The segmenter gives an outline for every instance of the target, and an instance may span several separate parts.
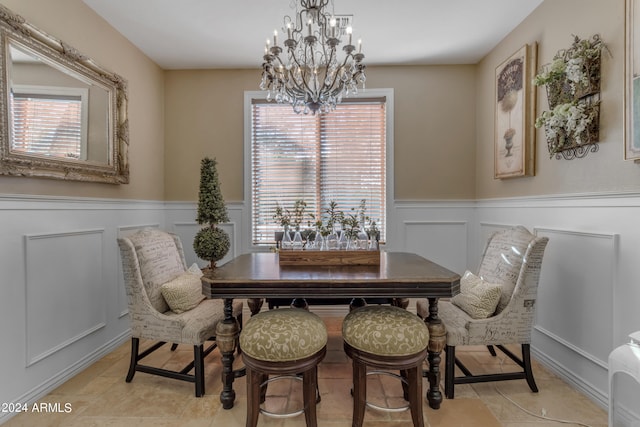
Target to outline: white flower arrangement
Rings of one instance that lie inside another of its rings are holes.
[[[575,95],[580,90],[584,91],[591,87],[594,79],[599,80],[599,63],[596,70],[593,69],[593,65],[600,60],[602,50],[607,48],[598,35],[594,35],[590,40],[582,40],[574,35],[574,41],[569,49],[564,49],[560,50],[554,55],[552,63],[544,66],[541,72],[533,78],[533,84],[537,86],[548,85],[566,80],[570,83],[570,87],[571,95]]]
[[[571,82],[571,90],[572,94],[576,93],[576,85],[588,86],[590,83],[590,77],[586,71],[585,62],[583,58],[578,57],[576,58],[572,58],[567,61],[565,71],[567,79]]]
[[[546,86],[551,111],[545,111],[536,119],[535,126],[539,128],[544,126],[546,133],[550,157],[568,148],[597,142],[597,130],[599,118],[599,99],[592,99],[599,91],[600,69],[600,59],[602,50],[607,48],[598,35],[594,35],[591,39],[582,40],[576,36],[570,48],[560,50],[553,56],[553,61],[542,68],[541,72],[534,77],[533,84],[537,86]]]
[[[549,142],[549,148],[550,156],[560,151],[566,146],[574,144],[579,145],[593,142],[591,139],[591,131],[599,116],[598,103],[591,104],[581,101],[572,101],[574,102],[559,104],[550,111],[544,111],[541,116],[536,119],[535,128],[545,127],[546,135]]]

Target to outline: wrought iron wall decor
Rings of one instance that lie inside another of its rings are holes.
[[[583,40],[576,36],[571,46],[556,53],[551,64],[547,64],[535,78],[533,83],[538,86],[545,86],[550,110],[542,113],[536,120],[535,127],[544,127],[550,157],[569,160],[584,157],[590,152],[597,152],[599,139],[600,93],[600,75],[602,51],[608,48],[597,34],[588,39]]]

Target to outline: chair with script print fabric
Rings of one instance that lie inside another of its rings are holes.
[[[205,394],[204,369],[204,358],[216,348],[215,335],[217,323],[224,319],[222,300],[206,299],[202,293],[201,272],[195,265],[187,269],[182,245],[178,236],[155,229],[148,228],[118,239],[122,261],[125,287],[127,295],[132,338],[131,359],[126,381],[131,382],[136,371],[148,373],[195,383],[195,396],[199,397]],[[182,370],[176,371],[140,364],[139,361],[165,344],[172,343],[172,350],[179,344],[193,345],[195,359]],[[241,325],[242,302],[235,302],[233,308],[233,314]],[[151,347],[139,353],[140,339],[156,341]],[[204,344],[208,340],[215,341],[205,349]]]
[[[454,399],[454,385],[503,380],[525,379],[533,393],[538,391],[533,375],[530,354],[531,331],[534,325],[535,304],[544,251],[549,239],[545,237],[537,237],[520,225],[493,234],[488,240],[477,275],[467,271],[460,281],[460,293],[448,301],[438,301],[438,315],[446,326],[445,393],[447,398]],[[496,356],[494,346],[503,352],[523,369],[519,372],[509,372],[481,375],[474,375],[456,358],[455,351],[457,346],[483,345],[488,347],[492,356]],[[427,301],[420,300],[417,304],[418,315],[426,319],[429,314]],[[522,359],[504,346],[514,344],[521,346]],[[464,375],[455,377],[456,365]]]

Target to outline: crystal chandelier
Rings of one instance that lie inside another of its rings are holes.
[[[335,109],[343,98],[357,93],[359,83],[363,90],[366,78],[363,63],[362,42],[358,39],[358,49],[352,43],[352,30],[350,26],[343,30],[337,24],[335,14],[326,11],[330,0],[300,0],[301,10],[296,6],[295,19],[285,15],[282,31],[286,36],[283,47],[278,44],[278,30],[274,31],[272,46],[269,38],[266,43],[260,89],[268,91],[266,100],[292,104],[294,112],[307,114],[326,113]],[[344,59],[339,59],[339,46],[346,42],[342,48]]]

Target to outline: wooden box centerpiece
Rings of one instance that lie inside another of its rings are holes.
[[[320,266],[329,265],[380,265],[380,250],[281,250],[278,252],[279,258],[279,265],[287,265],[291,266],[302,265],[316,265]]]

